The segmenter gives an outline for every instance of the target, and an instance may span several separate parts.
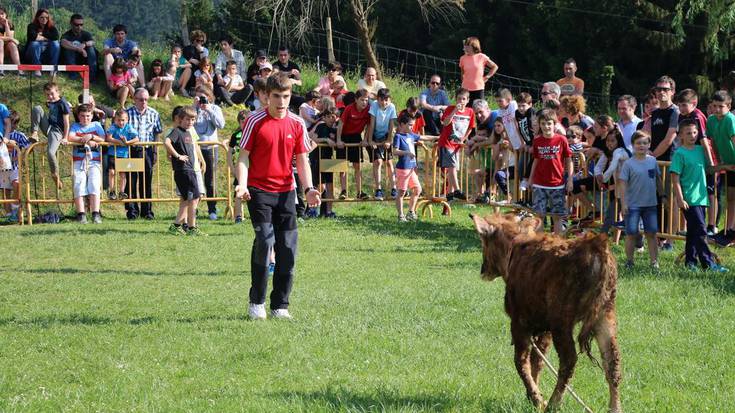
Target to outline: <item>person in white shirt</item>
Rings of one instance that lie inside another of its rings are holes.
[[[386,85],[381,81],[377,79],[377,73],[376,68],[368,67],[365,72],[364,78],[359,80],[357,84],[357,89],[364,89],[368,91],[368,96],[371,101],[377,99],[377,92],[381,89],[386,88]]]

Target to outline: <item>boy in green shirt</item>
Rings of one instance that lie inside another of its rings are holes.
[[[730,95],[725,91],[718,91],[712,96],[710,104],[714,114],[709,116],[706,124],[707,136],[712,139],[717,155],[719,164],[731,165],[735,165],[735,116],[730,111],[732,99]],[[729,246],[735,239],[735,172],[727,171],[727,186],[727,220],[725,231],[715,236],[715,241],[722,246]]]
[[[695,144],[698,133],[696,122],[688,119],[681,122],[679,126],[679,139],[682,145],[673,153],[670,169],[674,192],[678,205],[683,211],[687,224],[685,251],[685,263],[688,269],[696,269],[698,259],[704,269],[708,269],[718,272],[728,272],[727,268],[721,266],[716,263],[706,243],[706,225],[705,214],[709,201],[707,191],[705,169],[710,166],[706,159],[703,147]],[[732,164],[718,168],[722,169],[733,170]]]

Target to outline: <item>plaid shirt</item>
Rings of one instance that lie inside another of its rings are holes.
[[[21,132],[14,130],[9,134],[8,139],[16,142],[17,145],[20,150],[24,149],[30,145],[30,142],[25,135]],[[18,165],[19,149],[12,149],[9,153],[11,160],[12,170],[18,170]]]
[[[127,111],[129,119],[129,123],[133,129],[137,131],[140,142],[152,142],[156,140],[156,136],[162,132],[162,126],[159,114],[156,110],[150,107],[147,108],[143,114],[139,113],[135,106],[131,106]]]

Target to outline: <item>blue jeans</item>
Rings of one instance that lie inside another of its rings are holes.
[[[628,212],[625,216],[625,231],[626,235],[639,235],[639,224],[642,219],[645,234],[646,233],[657,233],[658,231],[657,206],[651,206],[647,207],[629,207]]]
[[[97,54],[96,50],[93,46],[89,46],[85,48],[88,57],[85,59],[77,52],[68,49],[64,50],[64,58],[65,64],[69,65],[84,64],[88,65],[89,69],[90,82],[94,82],[96,78],[97,66]],[[76,79],[79,75],[73,72],[69,75],[71,79]]]
[[[58,41],[33,41],[28,44],[26,55],[27,59],[33,64],[42,64],[42,58],[52,65],[57,65],[58,63],[60,51],[60,46]]]

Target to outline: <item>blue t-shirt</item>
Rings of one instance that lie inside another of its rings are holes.
[[[618,180],[626,182],[625,195],[625,199],[628,206],[633,208],[657,206],[657,179],[660,175],[660,171],[656,160],[653,156],[647,155],[645,159],[639,160],[634,157],[630,158],[624,162],[619,175]]]
[[[420,135],[412,133],[404,134],[400,133],[396,133],[393,140],[393,147],[396,149],[409,152],[416,155],[416,144],[420,139]],[[399,156],[399,160],[396,165],[396,169],[412,169],[416,168],[417,164],[415,157],[413,159],[407,155]]]
[[[104,41],[104,48],[108,48],[110,49],[119,47],[123,52],[119,54],[111,54],[115,58],[121,57],[127,60],[132,52],[134,48],[138,47],[137,43],[133,41],[126,38],[122,45],[118,44],[114,38],[109,38]]]
[[[430,87],[421,92],[420,97],[421,99],[425,100],[427,104],[435,106],[448,106],[451,104],[447,94],[444,89],[438,89],[436,93],[432,95]],[[438,119],[440,114],[437,112],[432,112],[432,116]]]
[[[370,105],[369,114],[375,118],[375,128],[373,134],[373,139],[380,142],[384,141],[387,137],[390,125],[390,121],[397,118],[397,114],[396,109],[393,103],[388,104],[385,109],[381,109],[377,101],[373,101]]]
[[[123,128],[119,128],[115,123],[109,129],[108,133],[114,138],[120,140],[123,138],[127,141],[133,140],[139,136],[137,132],[128,122]],[[117,158],[129,158],[129,146],[119,146],[115,145],[115,154]]]
[[[5,132],[4,127],[5,119],[10,116],[10,112],[7,107],[6,105],[0,103],[0,136],[4,136]]]
[[[71,108],[68,102],[62,97],[58,101],[52,102],[47,102],[48,110],[48,120],[49,126],[57,128],[62,131],[64,130],[64,122],[63,115],[67,115],[71,113]]]
[[[21,132],[14,130],[9,134],[8,139],[14,141],[18,147],[10,151],[12,170],[18,170],[18,162],[19,152],[27,147],[31,144],[27,137]]]
[[[100,137],[104,139],[105,135],[105,131],[99,122],[91,122],[88,126],[83,126],[78,123],[74,123],[70,128],[70,134],[83,135],[92,134]],[[76,145],[73,147],[72,156],[74,161],[84,160],[85,156],[85,149],[83,145]],[[99,145],[91,149],[92,157],[91,161],[101,161],[101,156],[100,147]]]

